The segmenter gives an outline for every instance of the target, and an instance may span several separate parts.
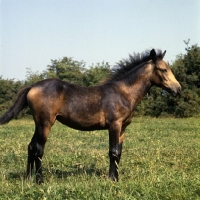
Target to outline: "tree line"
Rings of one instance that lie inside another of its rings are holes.
[[[189,46],[189,39],[186,43],[185,54],[179,54],[173,63],[169,64],[175,76],[182,86],[182,92],[180,97],[173,97],[169,94],[161,89],[156,87],[151,88],[149,96],[148,94],[138,106],[136,111],[136,115],[159,117],[171,116],[178,117],[185,117],[198,116],[200,113],[200,48],[197,44]],[[27,69],[26,79],[23,81],[16,81],[13,79],[4,79],[0,75],[0,114],[6,111],[14,102],[20,89],[41,80],[48,78],[57,78],[75,84],[88,87],[96,85],[106,78],[111,71],[111,67],[108,62],[97,63],[87,68],[84,61],[77,61],[69,57],[64,57],[59,60],[51,60],[51,64],[41,73],[32,71],[31,69]],[[28,115],[30,111],[28,110],[23,111],[21,115]]]

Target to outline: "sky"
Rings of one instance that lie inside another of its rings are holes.
[[[99,62],[108,62],[112,66],[116,64],[119,60],[128,58],[128,55],[134,52],[142,52],[148,49],[154,48],[167,50],[164,60],[170,62],[175,61],[177,55],[186,53],[184,40],[190,39],[190,45],[199,44],[200,40],[200,0],[169,0],[165,1],[159,0],[33,0],[0,0],[0,42],[1,46],[0,51],[0,76],[5,79],[26,80],[27,68],[29,68],[34,72],[41,72],[47,69],[47,66],[51,64],[51,60],[60,60],[66,56],[78,61],[85,61],[87,68]]]

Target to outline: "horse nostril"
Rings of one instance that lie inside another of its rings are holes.
[[[177,91],[180,95],[181,92],[181,87],[179,87]]]

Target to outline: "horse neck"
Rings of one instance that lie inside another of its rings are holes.
[[[131,102],[131,104],[133,108],[134,109],[137,105],[147,93],[151,87],[152,86],[151,82],[151,78],[153,67],[149,64],[147,64],[141,67],[136,71],[132,74],[130,72],[129,77],[125,77],[127,78],[123,80],[121,80],[121,86],[120,86],[122,89],[126,94],[128,98]]]

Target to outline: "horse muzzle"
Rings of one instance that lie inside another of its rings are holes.
[[[163,90],[166,91],[174,96],[174,97],[179,96],[180,96],[181,92],[181,87],[179,83],[178,85],[169,87],[163,87]]]
[[[180,86],[178,87],[177,87],[173,89],[171,89],[171,91],[172,95],[176,97],[176,96],[180,96],[181,92],[181,86]]]

